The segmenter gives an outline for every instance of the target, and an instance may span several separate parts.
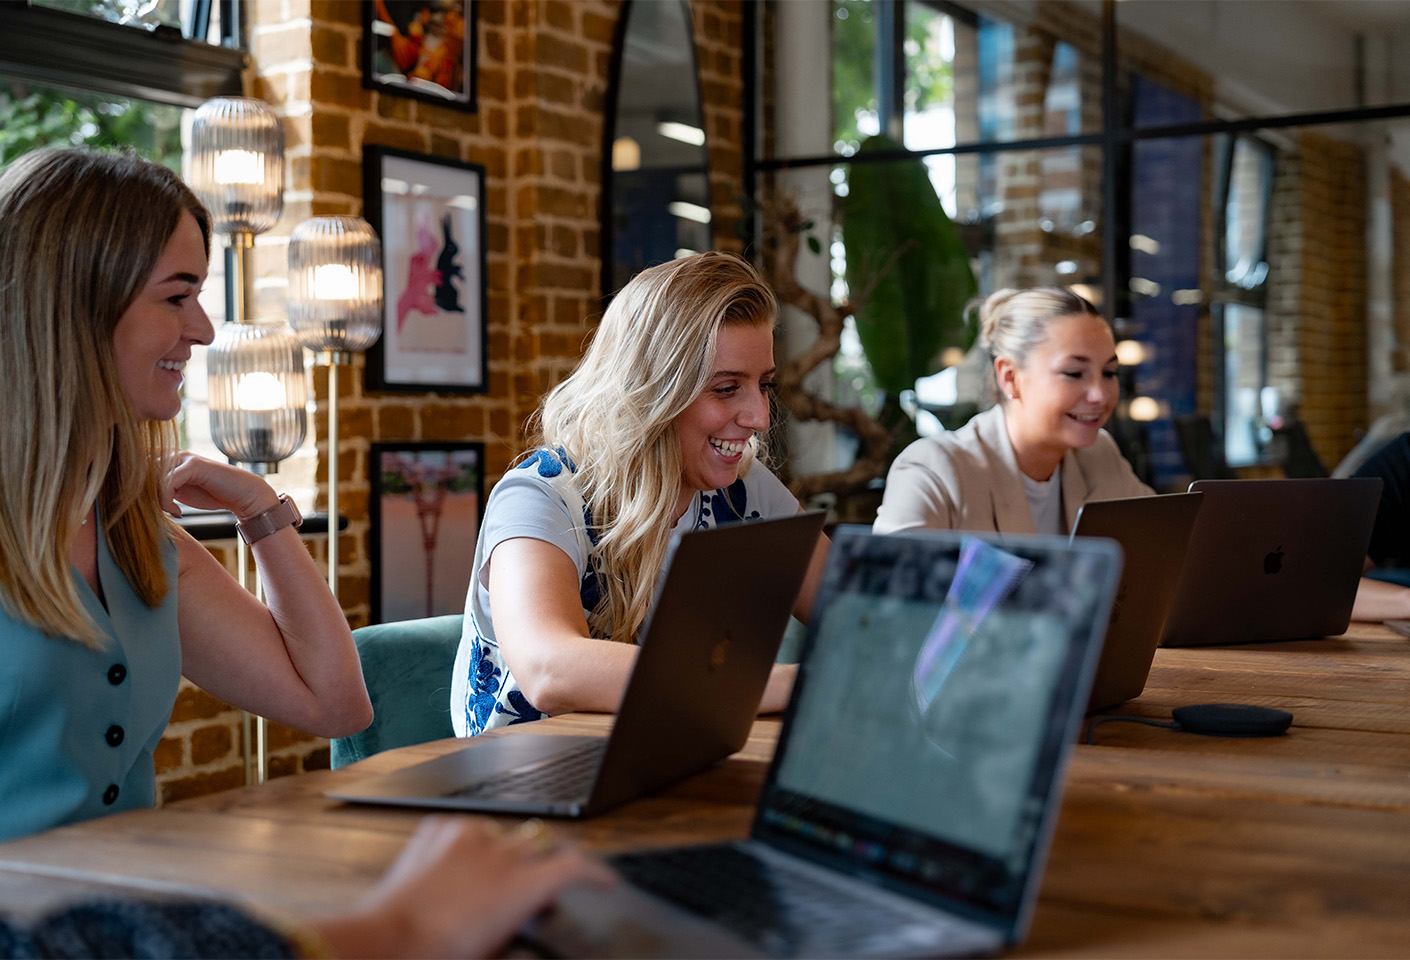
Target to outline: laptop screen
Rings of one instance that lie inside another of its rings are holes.
[[[1069,547],[1057,540],[1007,539],[1002,546],[961,534],[876,536],[843,527],[834,542],[811,622],[798,684],[755,822],[755,836],[849,872],[866,872],[989,914],[1017,915],[1031,868],[1071,728],[1082,710],[1121,563],[1115,545],[1090,541]]]

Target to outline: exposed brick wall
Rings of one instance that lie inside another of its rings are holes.
[[[603,129],[613,41],[621,5],[615,0],[484,0],[479,4],[478,111],[470,114],[361,87],[361,10],[357,0],[256,0],[250,7],[255,75],[250,92],[269,101],[284,122],[287,145],[286,207],[280,225],[257,240],[256,267],[259,315],[284,316],[287,237],[309,215],[362,214],[362,145],[385,145],[483,164],[486,169],[486,230],[490,381],[488,394],[372,393],[363,389],[363,357],[339,371],[339,507],[350,523],[339,541],[340,597],[353,627],[368,622],[370,588],[368,455],[373,441],[474,440],[485,443],[487,480],[493,483],[525,445],[524,425],[542,393],[570,371],[600,311],[599,207]],[[742,187],[742,4],[737,0],[695,0],[691,4],[706,128],[716,243],[720,249],[739,249],[735,230]],[[225,788],[242,782],[238,712],[187,684],[158,755],[158,772],[165,800]],[[327,741],[271,727],[271,773],[276,775],[328,766]],[[326,504],[328,371],[320,366],[314,376],[321,507]],[[212,551],[231,567],[234,545],[220,544]],[[327,563],[322,537],[308,542],[316,560]]]
[[[1279,151],[1274,167],[1268,247],[1270,284],[1266,318],[1268,333],[1268,383],[1294,403],[1318,455],[1329,466],[1336,464],[1355,444],[1355,431],[1367,426],[1367,381],[1365,213],[1366,205],[1365,156],[1358,146],[1310,132],[1298,136],[1295,149]],[[1405,320],[1404,278],[1397,273],[1397,340],[1410,330],[1410,319]],[[1406,237],[1405,227],[1396,221],[1398,237]],[[1398,347],[1396,363],[1404,362]]]
[[[1336,464],[1355,444],[1354,432],[1367,424],[1366,291],[1366,185],[1364,152],[1356,145],[1308,131],[1298,138],[1302,256],[1300,266],[1301,415],[1313,446],[1325,464]]]

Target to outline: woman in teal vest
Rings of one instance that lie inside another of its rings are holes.
[[[155,802],[154,750],[164,731],[182,674],[217,697],[292,727],[325,736],[348,736],[370,723],[371,710],[348,625],[296,532],[298,512],[255,474],[173,450],[182,371],[194,345],[211,342],[213,328],[197,300],[209,256],[209,216],[190,190],[167,168],[127,155],[43,150],[21,157],[0,178],[0,375],[4,396],[0,430],[0,839]],[[251,547],[268,595],[268,607],[240,587],[204,548],[162,514],[180,512],[175,502],[232,511]]]

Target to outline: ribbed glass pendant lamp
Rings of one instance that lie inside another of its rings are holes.
[[[269,473],[303,444],[307,429],[307,389],[301,344],[285,323],[226,323],[222,325],[207,352],[212,439],[230,461],[244,463],[255,473]]]
[[[373,345],[382,333],[383,287],[380,241],[374,229],[362,218],[343,216],[323,216],[302,221],[292,232],[288,252],[288,287],[290,324],[304,347],[314,352],[318,363],[328,365],[328,511],[331,523],[336,523],[338,496],[338,365],[350,363],[353,355]],[[338,556],[336,535],[329,535],[328,583],[336,597],[338,588]]]
[[[249,320],[251,313],[249,261],[255,235],[274,227],[282,213],[284,176],[284,137],[281,123],[265,101],[240,97],[224,97],[207,100],[197,111],[192,123],[188,176],[191,187],[211,214],[213,231],[228,238],[226,254],[227,320]]]
[[[285,323],[255,323],[251,264],[255,235],[273,228],[283,212],[284,138],[281,122],[266,102],[241,96],[209,99],[197,110],[191,126],[187,181],[210,214],[212,231],[225,237],[225,321],[207,353],[209,402],[213,440],[228,458],[259,474],[270,473],[302,444],[306,434],[306,380],[299,343]],[[256,757],[250,757],[249,713],[243,718],[247,782],[265,780],[267,743],[264,718],[257,718]],[[242,587],[262,593],[258,584],[250,584],[248,546],[237,536],[237,576]]]
[[[320,362],[349,363],[352,355],[373,345],[381,335],[383,318],[381,248],[377,234],[364,219],[347,216],[330,216],[307,219],[294,228],[289,245],[289,322],[305,348],[320,354]]]

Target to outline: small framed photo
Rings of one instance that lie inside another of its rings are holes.
[[[376,344],[368,351],[366,377],[368,390],[477,393],[488,391],[485,223],[485,171],[484,166],[370,145],[364,150],[365,216],[381,237],[384,275],[384,330]]]
[[[372,443],[370,460],[371,484],[369,547],[371,564],[371,623],[379,623],[463,613],[471,576],[484,496],[483,444],[456,442],[419,442],[415,443]]]
[[[476,111],[477,0],[363,0],[363,83],[366,88],[384,91],[470,112]]]

